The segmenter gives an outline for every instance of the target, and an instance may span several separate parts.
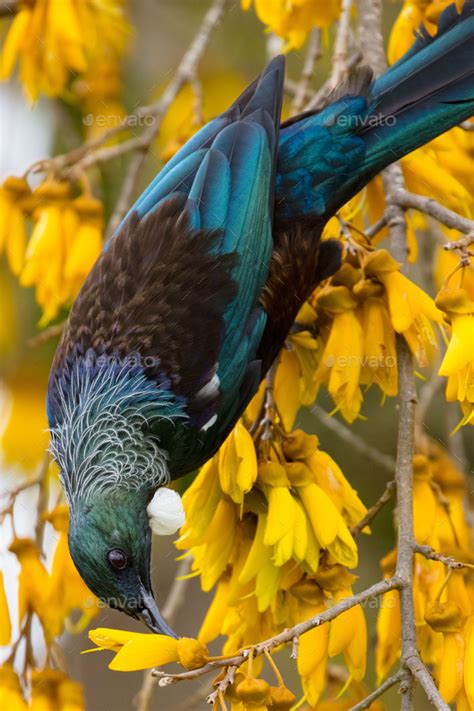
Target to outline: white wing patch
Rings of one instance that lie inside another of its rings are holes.
[[[185,514],[181,498],[177,492],[165,487],[159,487],[155,493],[147,508],[150,526],[154,534],[159,535],[170,535],[176,533],[185,521]]]

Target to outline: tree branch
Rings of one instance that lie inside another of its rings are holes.
[[[377,515],[384,506],[391,500],[396,489],[396,484],[395,480],[391,480],[386,485],[384,492],[375,504],[369,508],[365,516],[354,526],[350,530],[352,535],[355,536],[362,532],[362,531]]]
[[[406,679],[408,675],[406,671],[403,669],[391,676],[387,679],[376,689],[360,702],[350,708],[349,711],[361,711],[370,707],[373,702],[381,696],[388,690],[397,684]]]
[[[424,556],[427,559],[437,561],[442,563],[451,569],[456,569],[467,568],[474,569],[474,564],[466,562],[457,561],[454,557],[444,555],[435,551],[431,546],[415,543],[414,547],[414,551],[419,554]]]
[[[307,52],[305,59],[301,76],[299,81],[294,88],[294,97],[290,114],[298,114],[302,109],[308,93],[311,79],[314,74],[314,68],[317,61],[321,56],[321,30],[318,28],[313,28],[310,35]]]
[[[279,646],[288,644],[298,637],[312,629],[330,621],[349,609],[370,599],[378,597],[391,590],[402,588],[402,581],[397,575],[380,581],[361,592],[346,598],[327,610],[305,621],[299,623],[266,640],[259,643],[252,648],[254,658],[274,649]],[[190,680],[209,673],[219,668],[234,666],[239,667],[248,659],[248,650],[243,650],[233,656],[225,657],[210,661],[198,669],[172,674],[156,669],[152,671],[153,675],[160,677],[159,685],[164,686],[184,680]]]

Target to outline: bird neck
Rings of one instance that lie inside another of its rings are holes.
[[[59,464],[63,486],[70,502],[82,499],[89,501],[111,488],[133,491],[154,489],[168,481],[167,453],[151,430],[151,425],[158,419],[178,419],[184,416],[182,405],[164,385],[148,379],[140,367],[124,365],[105,359],[100,361],[89,353],[85,357],[66,364],[60,373],[53,374],[49,389],[49,408],[54,417],[51,433],[50,451]]]

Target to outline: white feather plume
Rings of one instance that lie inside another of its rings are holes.
[[[185,521],[185,514],[181,498],[178,493],[171,489],[164,487],[159,487],[155,493],[147,508],[150,526],[153,532],[157,535],[170,535],[176,533]]]

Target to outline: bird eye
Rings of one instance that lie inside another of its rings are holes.
[[[113,549],[107,552],[107,559],[110,565],[117,570],[121,570],[125,569],[128,563],[128,558],[124,551],[120,549]]]

